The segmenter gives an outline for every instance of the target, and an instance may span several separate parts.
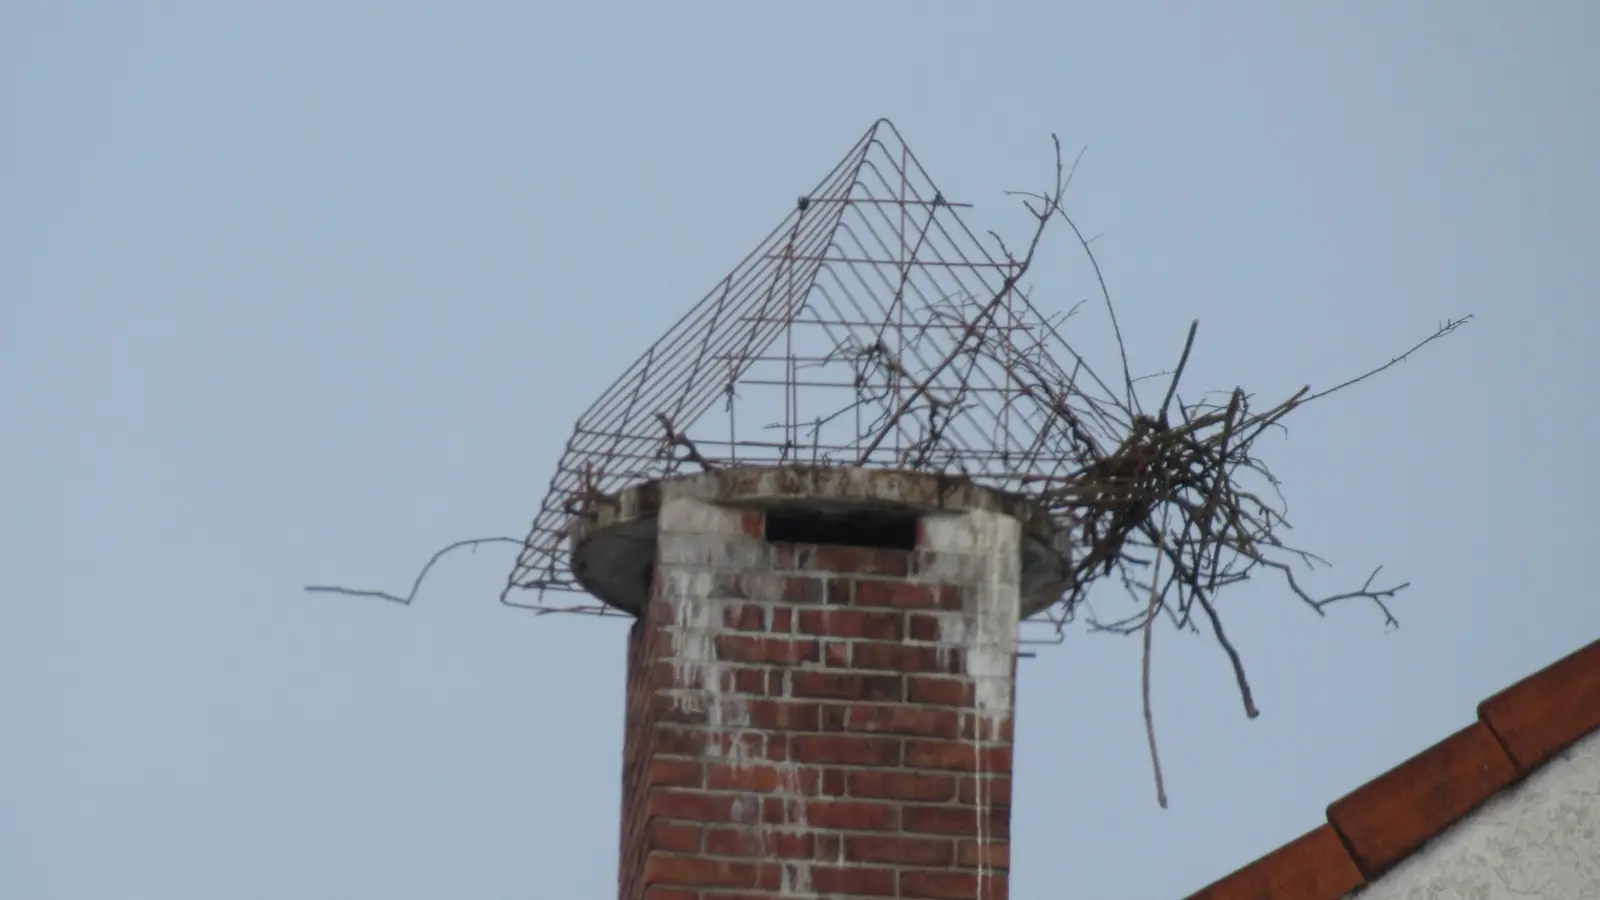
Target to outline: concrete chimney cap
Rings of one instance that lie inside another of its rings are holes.
[[[1067,572],[1070,556],[1069,523],[1054,521],[1049,512],[1028,497],[979,484],[968,478],[930,472],[838,466],[755,466],[708,471],[641,482],[612,494],[593,497],[570,522],[569,533],[574,577],[591,593],[612,606],[636,613],[642,608],[655,551],[656,519],[665,497],[691,498],[717,506],[766,510],[797,509],[824,515],[896,511],[915,516],[988,512],[1009,516],[1020,524],[1023,540],[1023,616],[1035,614],[1057,600],[1070,582]]]

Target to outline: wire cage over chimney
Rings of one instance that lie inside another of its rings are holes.
[[[510,578],[508,590],[581,592],[569,569],[568,525],[587,497],[608,494],[634,483],[708,469],[758,465],[854,466],[945,473],[1010,492],[1026,493],[1079,467],[1084,439],[1112,440],[1128,428],[1095,403],[1073,403],[1104,385],[1074,384],[1073,353],[1056,331],[1057,320],[1039,314],[1016,281],[1025,267],[994,237],[986,244],[961,221],[958,209],[935,185],[890,122],[880,119],[751,253],[636,361],[579,419]]]

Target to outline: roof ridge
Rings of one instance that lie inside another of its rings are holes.
[[[1506,788],[1518,782],[1591,732],[1600,731],[1600,640],[1595,640],[1479,703],[1476,721],[1346,794],[1327,808],[1327,822],[1191,895],[1187,900],[1337,900],[1371,883]]]

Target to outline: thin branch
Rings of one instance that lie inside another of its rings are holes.
[[[705,470],[710,471],[718,469],[719,465],[701,454],[696,444],[689,438],[676,430],[670,418],[664,412],[656,411],[655,416],[665,431],[664,443],[666,447],[678,446],[684,448],[686,459],[699,465]]]
[[[1161,557],[1158,555],[1152,572],[1143,641],[1142,680],[1142,702],[1149,749],[1152,764],[1158,803],[1161,808],[1166,809],[1168,804],[1154,727],[1151,697],[1151,663],[1154,623],[1160,607],[1160,595],[1158,588]],[[1158,552],[1162,548],[1158,542]],[[1166,532],[1163,527],[1163,539]]]
[[[1126,346],[1117,320],[1113,303],[1102,271],[1087,239],[1070,216],[1058,207],[1057,212],[1071,229],[1090,262],[1095,273],[1112,326],[1119,353],[1126,392],[1125,402],[1127,407],[1134,411],[1139,411],[1138,399],[1133,387],[1133,380],[1127,357]]]
[[[1177,367],[1174,371],[1166,393],[1157,416],[1158,420],[1165,422],[1169,407],[1173,399],[1189,358],[1197,332],[1199,321],[1195,320],[1191,323]]]
[[[1306,397],[1299,402],[1302,404],[1334,393],[1356,384],[1382,372],[1397,364],[1405,361],[1416,352],[1425,346],[1452,333],[1474,318],[1470,314],[1457,319],[1447,320],[1437,328],[1435,332],[1384,364],[1339,384]]]
[[[329,593],[351,596],[376,598],[409,606],[415,598],[423,582],[435,564],[444,556],[458,549],[471,548],[475,551],[478,546],[497,543],[507,543],[522,547],[525,541],[515,538],[498,536],[457,541],[437,551],[422,568],[416,577],[409,593],[403,597],[382,591],[346,588],[338,586],[318,585],[305,586],[304,591],[311,593]]]

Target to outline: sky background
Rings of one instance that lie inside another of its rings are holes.
[[[625,620],[530,616],[495,603],[512,554],[499,546],[443,562],[414,607],[300,592],[308,582],[403,590],[433,550],[458,538],[525,532],[573,421],[592,398],[779,221],[878,116],[890,117],[975,231],[1027,226],[1003,191],[1048,184],[1051,131],[1084,156],[1067,208],[1093,234],[1138,371],[1170,367],[1191,318],[1202,323],[1186,384],[1283,394],[1355,375],[1464,313],[1477,321],[1378,380],[1305,409],[1260,448],[1285,482],[1297,540],[1336,563],[1310,583],[1324,592],[1355,586],[1375,564],[1414,585],[1396,604],[1399,631],[1361,604],[1319,618],[1266,578],[1223,603],[1264,714],[1246,721],[1225,659],[1208,635],[1156,634],[1155,707],[1172,808],[1157,809],[1141,726],[1138,641],[1076,632],[1020,668],[1013,894],[1016,898],[1176,899],[1320,823],[1328,802],[1470,721],[1478,700],[1600,635],[1600,599],[1593,594],[1596,288],[1600,197],[1600,5],[1573,2],[558,4],[462,2],[0,2],[0,832],[0,895],[26,900],[607,897],[615,894]],[[1056,232],[1032,287],[1044,312],[1066,309],[1094,288],[1068,235]],[[1103,321],[1084,313],[1077,346],[1112,353]]]

